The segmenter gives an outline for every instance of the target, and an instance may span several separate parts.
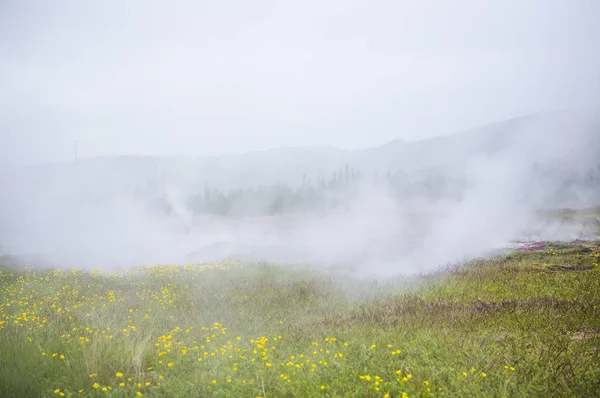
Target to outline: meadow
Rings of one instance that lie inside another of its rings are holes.
[[[0,270],[0,397],[133,397],[137,396],[170,397],[511,397],[600,396],[600,241],[563,243],[535,242],[509,254],[445,268],[431,274],[382,280],[354,278],[342,269],[320,269],[231,261],[216,264],[147,266],[118,273],[76,270],[17,270],[6,263]]]

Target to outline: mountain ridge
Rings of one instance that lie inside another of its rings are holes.
[[[464,136],[472,134],[477,134],[483,131],[495,128],[505,128],[512,124],[540,118],[546,118],[561,115],[572,115],[577,114],[590,116],[591,112],[580,110],[553,110],[549,111],[530,113],[480,125],[470,128],[442,134],[430,136],[420,139],[408,141],[401,138],[396,138],[382,144],[355,149],[345,149],[332,145],[285,146],[253,150],[241,152],[217,154],[213,155],[159,155],[133,154],[105,155],[79,158],[76,162],[81,163],[96,160],[123,159],[135,159],[144,160],[155,159],[174,160],[181,159],[192,160],[239,157],[250,155],[256,155],[277,152],[287,152],[332,151],[343,153],[353,153],[372,150],[390,146],[401,146],[434,141],[451,139],[457,136]],[[74,161],[56,161],[40,164],[25,166],[21,168],[37,168],[50,165],[65,164],[72,164]]]
[[[28,175],[38,181],[44,180],[43,175],[55,177],[67,184],[78,174],[78,181],[94,180],[118,187],[137,185],[142,181],[151,181],[155,184],[172,184],[182,186],[187,190],[208,185],[222,189],[233,189],[279,182],[297,184],[306,176],[317,178],[321,176],[328,178],[334,171],[346,166],[357,168],[369,174],[401,169],[408,171],[423,169],[443,169],[448,172],[457,169],[462,169],[483,156],[491,157],[512,156],[523,161],[539,159],[552,161],[568,149],[574,152],[578,151],[588,157],[594,147],[600,149],[598,124],[593,115],[583,112],[552,111],[520,116],[463,131],[413,141],[393,140],[383,145],[355,150],[346,150],[331,146],[285,147],[234,154],[206,156],[175,156],[123,155],[85,158],[72,162],[65,162],[27,167],[15,175]],[[597,129],[590,134],[590,128]]]

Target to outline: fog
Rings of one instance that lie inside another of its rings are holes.
[[[246,191],[209,188],[208,182],[228,181],[242,170],[260,173],[267,158],[276,170],[290,171],[284,167],[290,164],[300,173],[307,169],[300,164],[308,152],[300,151],[297,158],[278,156],[279,151],[263,152],[248,159],[226,158],[192,159],[150,158],[107,158],[28,168],[3,178],[3,240],[16,252],[35,257],[35,261],[58,266],[96,267],[115,270],[137,265],[217,261],[231,258],[323,266],[342,265],[358,273],[379,276],[430,271],[441,266],[495,253],[517,239],[592,239],[594,231],[577,221],[567,224],[540,211],[556,209],[587,209],[600,204],[600,123],[590,114],[557,113],[540,115],[456,135],[393,147],[397,156],[389,156],[389,147],[343,152],[338,165],[360,166],[366,173],[343,183],[341,171],[335,179],[341,185],[320,187],[306,179],[293,194],[286,195],[277,172],[264,178],[263,184],[270,178],[276,192],[234,200],[237,195],[261,192],[250,188]],[[380,164],[386,154],[389,169],[402,177],[397,183],[390,172],[385,180],[367,177],[370,164]],[[204,194],[226,207],[194,207]],[[505,144],[485,148],[499,133]],[[420,179],[421,172],[450,178]],[[311,202],[302,194],[324,191]],[[427,155],[421,162],[407,155],[421,152]],[[221,162],[234,165],[217,170],[209,165]],[[322,163],[326,173],[329,162]]]
[[[593,42],[600,32],[595,20],[600,11],[598,2],[454,2],[452,7],[433,2],[255,2],[246,5],[240,2],[132,2],[126,6],[111,1],[94,4],[56,2],[51,5],[23,2],[2,5],[0,47],[4,58],[0,70],[0,246],[38,262],[55,266],[114,269],[157,263],[192,263],[233,258],[323,266],[344,265],[361,274],[378,275],[426,272],[441,266],[489,254],[519,239],[569,239],[593,237],[593,229],[581,222],[566,224],[543,211],[566,208],[585,209],[600,205],[600,126],[597,112],[600,98],[600,47]]]

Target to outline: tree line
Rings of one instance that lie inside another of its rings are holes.
[[[350,206],[366,189],[380,188],[388,195],[399,202],[411,197],[422,196],[432,200],[448,197],[458,197],[465,185],[456,179],[450,179],[440,173],[427,173],[417,178],[409,178],[409,174],[400,170],[393,172],[389,171],[383,176],[374,175],[367,177],[358,169],[347,166],[333,172],[329,178],[320,177],[313,179],[305,174],[297,188],[281,182],[270,185],[263,185],[251,188],[224,191],[206,185],[203,191],[189,198],[188,207],[193,213],[233,217],[242,217],[271,216],[294,213],[323,213],[331,210]]]
[[[389,171],[382,175],[373,174],[368,176],[356,168],[344,167],[335,171],[327,178],[322,177],[312,178],[305,174],[297,187],[283,182],[241,189],[224,190],[206,185],[195,194],[188,196],[185,202],[188,211],[195,215],[210,215],[226,217],[259,217],[289,214],[325,213],[332,210],[347,208],[365,193],[375,192],[386,195],[400,207],[410,200],[423,201],[430,204],[439,201],[461,201],[480,181],[470,180],[468,171],[461,175],[438,169],[425,172],[408,172],[404,170]],[[525,202],[531,201],[549,206],[562,206],[570,200],[585,197],[586,201],[596,202],[590,205],[600,205],[600,165],[581,173],[576,173],[571,169],[558,164],[539,165],[535,163],[515,185],[519,190],[518,194]],[[149,204],[153,211],[162,214],[173,214],[174,210],[165,194],[158,194]]]

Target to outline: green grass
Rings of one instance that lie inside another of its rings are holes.
[[[441,397],[600,396],[600,242],[578,242],[570,244],[546,244],[537,251],[513,253],[501,258],[479,260],[423,276],[380,281],[356,280],[339,270],[329,272],[297,267],[227,263],[209,267],[169,266],[136,269],[120,275],[71,271],[0,271],[0,397],[81,396],[230,397],[342,396],[359,397]]]

